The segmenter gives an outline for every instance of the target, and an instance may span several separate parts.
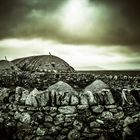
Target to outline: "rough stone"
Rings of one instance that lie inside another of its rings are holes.
[[[28,135],[24,137],[24,140],[29,140],[34,139],[32,138],[36,136],[34,135]]]
[[[90,123],[90,127],[92,128],[96,128],[100,127],[100,124],[95,121],[91,122]]]
[[[119,106],[116,108],[120,111],[123,111],[123,108],[120,106]]]
[[[105,108],[108,109],[113,109],[117,108],[117,105],[105,105]]]
[[[98,122],[100,124],[104,124],[104,121],[97,119],[96,118],[96,122]]]
[[[67,114],[69,115],[65,115],[65,122],[70,122],[74,121],[76,116],[78,115],[76,114]]]
[[[113,133],[116,131],[114,130],[116,129],[112,128],[108,130],[108,132]]]
[[[69,122],[65,122],[64,124],[64,127],[67,127],[69,130],[73,128],[72,127],[73,121]]]
[[[131,129],[127,126],[123,129],[126,135],[132,135],[133,134]]]
[[[18,102],[19,102],[22,95],[22,93],[24,89],[21,87],[16,87],[15,96],[15,101]]]
[[[1,88],[3,89],[0,89],[0,102],[4,102],[4,99],[9,97],[9,89],[5,88]]]
[[[27,105],[28,105],[32,106],[37,107],[38,105],[36,98],[37,94],[39,94],[39,91],[36,89],[34,89],[27,97],[25,103]]]
[[[45,118],[44,119],[44,114],[41,112],[37,112],[33,114],[32,117],[33,120],[38,122],[39,123],[43,123]]]
[[[68,135],[68,140],[76,140],[80,138],[80,134],[78,130],[74,129],[70,131]]]
[[[94,138],[98,136],[98,134],[94,133],[83,133],[83,137],[84,136],[87,138]]]
[[[46,115],[45,118],[45,122],[53,122],[53,118],[49,115]]]
[[[54,90],[50,91],[50,94],[51,106],[55,106],[56,104],[55,100],[56,98],[56,92],[57,91]]]
[[[83,126],[83,123],[78,121],[79,120],[75,120],[73,124],[74,128],[78,130],[81,130]]]
[[[74,106],[62,106],[58,108],[58,111],[63,114],[72,114],[76,112],[76,107]]]
[[[0,123],[3,123],[4,119],[0,117]]]
[[[113,114],[112,113],[108,111],[104,111],[104,113],[103,111],[101,117],[105,119],[109,119],[107,120],[113,119]]]
[[[56,138],[56,140],[66,140],[66,136],[64,135],[58,135]]]
[[[84,110],[89,108],[89,105],[77,105],[77,109],[80,110]]]
[[[17,108],[18,106],[18,111],[22,112],[26,111],[26,106],[22,106],[18,105]]]
[[[14,111],[14,112],[18,110],[18,106],[13,104],[10,104],[8,107],[8,108],[10,111]],[[4,107],[6,107],[5,105]]]
[[[20,113],[16,111],[14,115],[14,119],[19,120],[24,123],[28,123],[27,124],[31,122],[31,118],[30,114],[26,113]]]
[[[104,96],[104,100],[106,105],[111,105],[115,103],[115,101],[111,92],[109,89],[104,89],[103,88],[102,93]]]
[[[72,95],[71,98],[71,105],[78,105],[79,101],[79,99],[76,95]]]
[[[109,111],[113,113],[117,113],[118,112],[117,109],[113,108],[115,109],[109,109]]]
[[[90,115],[88,116],[87,116],[85,120],[86,122],[90,122],[95,121],[95,115]],[[83,120],[84,120],[84,119],[83,118]]]
[[[80,103],[83,105],[89,105],[89,102],[87,97],[84,93],[80,93],[80,97],[79,95],[80,99]]]
[[[57,111],[57,107],[50,107],[50,114],[56,113]]]
[[[30,114],[26,113],[22,113],[22,117],[20,119],[21,122],[26,123],[27,123],[27,124],[31,122],[31,118]]]
[[[58,134],[60,130],[59,131],[59,127],[53,126],[49,129],[49,130],[48,134],[55,135],[57,135]]]
[[[93,128],[92,127],[91,132],[98,134],[101,134],[103,131],[103,129],[99,128]]]
[[[126,117],[124,121],[124,126],[123,124],[124,127],[129,125],[130,124],[134,123],[134,119],[132,117],[128,116],[129,117]]]
[[[66,105],[66,106],[70,104],[70,100],[71,96],[67,91],[65,94],[64,92],[64,96],[61,101],[61,105]]]
[[[95,98],[94,93],[93,93],[90,91],[84,91],[86,92],[81,93],[81,104],[86,104],[93,105],[97,104],[97,102]]]
[[[132,116],[132,118],[140,118],[140,111],[139,113]]]
[[[39,92],[41,93],[37,95],[36,98],[39,104],[39,106],[43,107],[49,104],[50,99],[49,94],[50,93],[46,90],[47,91]]]
[[[66,135],[68,134],[69,130],[68,128],[63,128],[61,132],[61,134]]]
[[[96,106],[92,106],[91,108],[94,113],[102,113],[104,109],[104,106],[100,105]]]
[[[20,88],[22,95],[20,99],[20,102],[23,104],[25,104],[26,99],[29,94],[29,91],[23,88]]]
[[[43,125],[45,128],[49,128],[50,130],[51,126],[52,128],[54,124],[51,122],[44,122]]]
[[[58,116],[57,114],[54,120],[55,125],[57,125],[65,122],[64,121],[65,116],[63,114],[59,114]]]
[[[44,136],[46,132],[46,129],[45,129],[38,127],[36,131],[36,134],[39,136]]]
[[[119,111],[121,112],[116,112],[118,113],[114,114],[114,118],[117,119],[122,119],[124,116],[124,112],[123,111]]]
[[[56,105],[61,105],[61,102],[64,97],[64,93],[60,91],[61,92],[57,92],[56,95]]]
[[[21,117],[21,112],[20,114],[17,110],[14,115],[14,119],[19,120]]]

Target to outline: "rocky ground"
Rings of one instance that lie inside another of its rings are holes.
[[[139,140],[140,126],[140,99],[139,76],[124,76],[122,77],[118,75],[113,76],[109,76],[105,75],[99,77],[94,75],[90,75],[86,80],[86,76],[82,75],[78,78],[78,76],[70,76],[64,77],[64,75],[56,75],[49,79],[45,78],[40,79],[40,75],[33,78],[36,82],[28,80],[32,77],[26,76],[22,78],[23,81],[22,85],[15,82],[20,80],[15,75],[15,80],[13,85],[6,86],[6,81],[10,83],[10,79],[1,77],[0,98],[0,140],[12,140],[10,139],[19,140],[80,140],[113,140]],[[41,87],[41,81],[44,88],[38,88]],[[53,80],[48,84],[46,82]],[[33,83],[38,86],[32,86]]]

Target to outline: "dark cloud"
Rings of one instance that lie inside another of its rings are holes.
[[[26,17],[26,16],[32,12],[32,10],[43,10],[47,12],[47,13],[52,12],[58,8],[64,0],[54,1],[56,0],[29,0],[31,1],[27,0],[1,0],[0,3],[0,32],[1,30],[0,37],[1,39],[9,37],[8,38],[14,37],[14,35],[16,31],[16,27],[20,25],[20,24],[23,25],[22,23],[25,23]]]
[[[57,10],[69,0],[9,0],[1,0],[0,5],[0,39],[9,38],[14,38],[12,37],[21,38],[31,38],[40,37],[45,39],[49,39],[56,40],[60,42],[74,44],[91,44],[106,45],[110,46],[115,45],[120,45],[129,46],[133,50],[140,50],[139,44],[140,46],[140,27],[139,29],[140,21],[140,0],[116,0],[118,1],[110,0],[89,0],[90,4],[90,7],[95,6],[100,9],[98,10],[106,9],[106,12],[100,12],[100,26],[96,29],[95,25],[93,20],[92,22],[92,16],[91,19],[90,24],[94,23],[93,24],[94,30],[91,26],[89,35],[87,34],[81,36],[76,34],[70,34],[62,30],[62,25],[58,22],[56,17],[52,16],[61,16]]]

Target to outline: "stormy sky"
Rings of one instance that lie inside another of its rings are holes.
[[[103,69],[140,69],[140,1],[138,0],[70,0],[1,0],[0,3],[0,59],[4,59],[4,55],[10,60],[24,56],[46,54],[50,52],[54,55],[61,57],[76,69],[86,70]]]

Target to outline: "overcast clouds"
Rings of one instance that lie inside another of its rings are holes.
[[[88,67],[92,68],[92,66],[102,66],[106,69],[118,69],[119,65],[121,66],[120,69],[140,69],[140,26],[140,4],[139,0],[116,0],[118,1],[110,0],[10,0],[1,0],[0,5],[0,57],[2,58],[6,55],[10,58],[14,58],[26,55],[43,54],[51,51],[55,54],[70,62],[72,66],[78,68],[82,67],[83,69]],[[80,60],[83,55],[85,60],[88,56],[88,63],[82,62],[81,64]],[[99,57],[104,59],[105,57],[107,62],[99,62]],[[23,53],[18,53],[20,47],[20,50],[24,49]],[[79,63],[74,61],[75,57],[78,61],[79,56]],[[35,40],[39,42],[34,44],[33,40]],[[22,49],[21,48],[19,44],[23,44]],[[97,64],[93,64],[95,60]],[[56,46],[60,47],[58,50]],[[14,42],[16,44],[11,44]],[[94,50],[99,50],[98,52]],[[86,53],[83,52],[86,50]],[[109,61],[113,60],[113,62]],[[52,42],[54,43],[47,43]]]

